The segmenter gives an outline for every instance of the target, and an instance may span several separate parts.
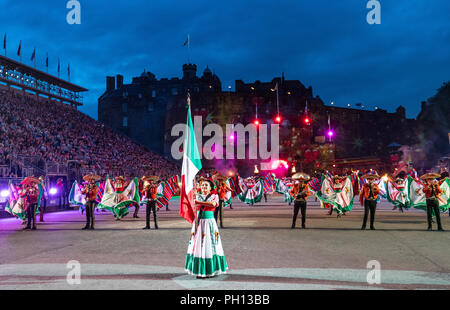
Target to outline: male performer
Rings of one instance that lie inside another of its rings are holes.
[[[154,219],[155,225],[155,229],[158,229],[157,216],[156,209],[157,189],[159,185],[160,181],[157,176],[144,176],[142,179],[144,182],[142,195],[143,194],[144,199],[146,199],[146,226],[142,229],[150,229],[150,212],[153,212]]]
[[[39,197],[39,191],[37,187],[39,180],[32,178],[26,178],[23,182],[23,189],[24,189],[20,195],[24,198],[25,204],[25,208],[27,215],[27,226],[23,229],[25,230],[29,229],[36,230],[36,215],[35,213]],[[29,183],[28,180],[32,180]],[[31,222],[34,224],[31,226]],[[37,181],[33,181],[33,179],[36,180]]]
[[[96,175],[87,175],[82,178],[88,182],[82,190],[82,194],[86,195],[85,212],[86,210],[86,224],[83,230],[89,229],[94,230],[95,218],[95,213],[94,211],[97,204],[96,200],[98,192],[98,186],[94,183],[100,179],[100,177]]]
[[[435,214],[438,227],[438,231],[444,231],[441,224],[440,212],[439,207],[439,203],[438,199],[440,194],[443,192],[440,187],[436,179],[441,175],[433,173],[429,173],[422,176],[421,178],[424,182],[423,191],[425,195],[427,211],[428,231],[432,231],[432,211]]]
[[[360,230],[365,230],[368,216],[370,211],[370,229],[375,231],[374,222],[375,214],[377,203],[377,197],[380,192],[379,186],[373,182],[381,177],[375,173],[367,174],[363,176],[368,182],[364,184],[360,193],[360,202],[361,206],[364,206],[365,211],[364,215],[363,224]]]
[[[223,210],[225,201],[226,193],[232,189],[225,183],[226,179],[227,178],[219,174],[217,174],[213,176],[214,180],[218,181],[217,191],[219,198],[219,205],[214,211],[214,217],[216,221],[217,224],[218,222],[218,218],[220,218],[220,228],[224,228],[223,223]]]
[[[292,178],[295,182],[289,194],[294,198],[294,211],[292,224],[291,228],[294,229],[296,224],[296,220],[298,215],[299,209],[301,210],[302,222],[302,229],[306,228],[305,224],[306,218],[306,208],[307,204],[306,199],[309,192],[308,187],[306,183],[310,177],[303,173],[296,173]]]

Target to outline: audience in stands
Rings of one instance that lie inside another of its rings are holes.
[[[61,103],[43,98],[37,100],[37,96],[13,90],[0,89],[0,165],[8,165],[13,162],[15,156],[20,155],[34,156],[48,163],[66,164],[71,160],[77,160],[81,165],[81,173],[94,173],[104,176],[117,176],[121,175],[131,177],[147,174],[157,175],[164,178],[174,174],[180,174],[180,168],[175,164],[137,144],[125,136],[118,133],[98,122],[67,104]]]

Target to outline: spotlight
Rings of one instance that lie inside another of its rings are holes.
[[[10,192],[9,194],[9,190],[3,190],[0,192],[0,196],[5,198],[9,196]]]
[[[54,195],[56,195],[58,191],[57,188],[50,188],[49,193],[49,194]]]

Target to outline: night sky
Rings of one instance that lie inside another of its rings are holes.
[[[434,95],[443,82],[450,80],[450,0],[381,0],[381,25],[369,25],[366,21],[366,0],[256,1],[184,1],[165,0],[125,1],[81,0],[81,25],[69,25],[66,21],[66,0],[34,1],[0,0],[0,36],[3,44],[3,34],[7,33],[8,57],[17,59],[18,40],[22,40],[23,63],[31,64],[30,57],[35,46],[37,50],[38,69],[45,70],[45,53],[49,53],[50,65],[49,73],[57,74],[57,56],[61,59],[61,76],[67,79],[67,65],[70,61],[71,81],[89,89],[81,110],[97,119],[97,99],[105,90],[106,75],[124,74],[124,83],[130,83],[133,76],[139,76],[144,69],[155,74],[157,78],[182,77],[182,64],[187,62],[187,48],[182,46],[189,33],[191,40],[191,62],[197,64],[200,76],[207,64],[220,77],[224,91],[229,84],[234,88],[234,80],[241,79],[245,82],[268,81],[284,72],[286,79],[298,79],[307,87],[312,86],[314,95],[319,95],[327,105],[332,101],[338,106],[360,103],[371,110],[376,106],[392,112],[401,104],[406,107],[408,117],[415,118],[420,110],[420,102]]]

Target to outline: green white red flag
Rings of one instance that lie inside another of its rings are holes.
[[[180,204],[180,215],[192,224],[195,218],[194,201],[196,192],[194,184],[195,182],[195,177],[202,167],[193,125],[191,115],[190,102],[190,98],[188,94],[188,107],[186,127],[183,148],[183,155],[181,179]]]

